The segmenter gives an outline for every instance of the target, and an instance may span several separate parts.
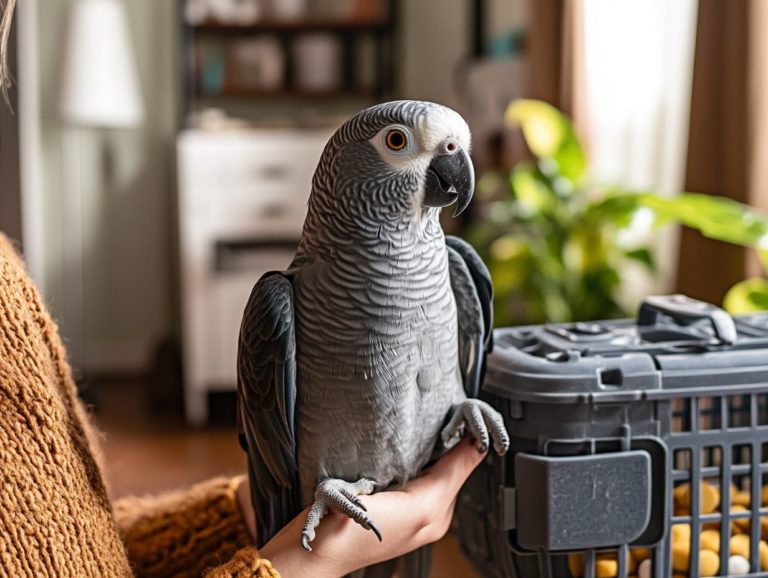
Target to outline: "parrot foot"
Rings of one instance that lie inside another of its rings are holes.
[[[500,455],[505,454],[509,447],[510,442],[502,415],[485,402],[477,399],[467,399],[455,406],[453,415],[443,430],[441,435],[444,446],[450,448],[457,444],[466,429],[478,442],[478,449],[484,453],[489,447],[489,434],[493,441],[494,449]]]
[[[381,542],[382,538],[380,530],[367,514],[367,509],[358,496],[372,494],[376,483],[367,479],[361,479],[356,482],[352,483],[337,479],[329,478],[319,483],[315,492],[315,500],[311,507],[302,531],[301,544],[304,549],[308,551],[312,550],[310,543],[315,537],[315,529],[319,524],[322,517],[330,510],[334,510],[346,515],[362,526],[365,530],[371,530]]]

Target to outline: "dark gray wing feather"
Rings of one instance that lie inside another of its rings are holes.
[[[296,461],[296,444],[294,415],[296,395],[296,351],[292,281],[281,273],[273,272],[263,276],[255,285],[245,309],[240,331],[238,350],[238,409],[240,420],[241,441],[248,454],[248,463],[252,497],[257,523],[257,544],[260,548],[301,510],[301,500]]]
[[[493,292],[491,279],[487,268],[472,246],[457,237],[446,236],[446,244],[448,249],[450,277],[457,308],[460,365],[466,393],[470,397],[477,397],[484,374],[486,354],[491,352],[493,344],[492,337],[493,320],[492,315],[492,306]]]

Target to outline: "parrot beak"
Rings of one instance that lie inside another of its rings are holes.
[[[466,209],[470,202],[474,191],[474,169],[468,154],[462,147],[450,154],[441,154],[435,157],[428,168],[423,203],[426,207],[444,207],[456,202],[456,207],[453,217],[458,216]]]

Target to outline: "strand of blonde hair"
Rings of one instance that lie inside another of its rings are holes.
[[[6,0],[3,2],[0,0],[0,10],[2,10],[2,15],[0,18],[0,91],[7,103],[8,101],[8,90],[13,79],[8,65],[7,58],[8,45],[16,0]]]

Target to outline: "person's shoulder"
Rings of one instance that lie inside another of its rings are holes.
[[[2,233],[0,231],[0,263],[6,264],[24,270],[24,263],[19,250],[19,244]]]

